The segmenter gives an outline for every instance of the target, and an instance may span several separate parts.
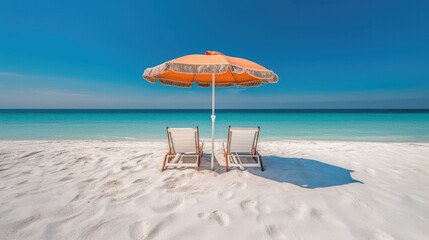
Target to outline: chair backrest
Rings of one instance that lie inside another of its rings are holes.
[[[250,153],[255,154],[257,145],[259,136],[260,128],[233,128],[229,127],[228,134],[228,138],[227,151],[230,153]]]
[[[171,128],[167,127],[167,134],[170,151],[173,153],[197,153],[198,151],[199,137],[198,127],[196,128]]]

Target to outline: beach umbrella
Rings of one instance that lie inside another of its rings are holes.
[[[274,83],[278,82],[278,76],[272,71],[252,61],[241,58],[227,56],[219,52],[213,51],[206,51],[205,54],[196,54],[183,56],[161,64],[154,67],[145,69],[143,76],[144,79],[152,83],[159,82],[164,85],[186,88],[190,88],[195,84],[201,87],[212,87],[212,141],[211,164],[211,168],[213,171],[214,157],[214,143],[215,113],[215,87],[229,87],[233,86],[242,87],[255,87],[260,86],[265,83]]]

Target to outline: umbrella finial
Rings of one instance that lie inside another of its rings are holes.
[[[216,51],[211,51],[209,50],[205,52],[205,55],[225,55],[223,53]]]

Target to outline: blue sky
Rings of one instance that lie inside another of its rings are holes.
[[[148,83],[140,77],[144,69],[186,54],[202,53],[206,50],[220,51],[228,55],[248,58],[275,71],[281,77],[278,84],[246,89],[234,88],[217,90],[217,107],[222,108],[429,108],[429,1],[308,0],[268,1],[47,1],[0,1],[0,108],[210,108],[210,89],[182,89]]]

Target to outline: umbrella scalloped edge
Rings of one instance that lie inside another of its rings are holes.
[[[258,78],[258,80],[255,80],[237,83],[216,83],[215,87],[230,87],[234,85],[244,87],[254,87],[262,85],[264,83],[274,83],[278,82],[278,77],[272,70],[260,70],[244,68],[231,64],[188,64],[167,62],[151,68],[147,68],[143,74],[143,78],[152,83],[156,83],[159,79],[160,84],[166,85],[187,88],[192,87],[193,83],[180,81],[176,80],[159,78],[158,76],[170,70],[174,72],[194,74],[222,74],[228,71],[229,68],[232,73],[241,74],[245,72],[253,77]],[[198,86],[203,87],[210,87],[211,83],[198,83]]]

